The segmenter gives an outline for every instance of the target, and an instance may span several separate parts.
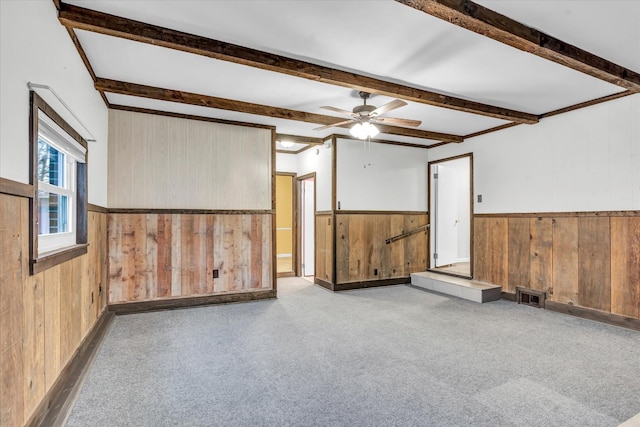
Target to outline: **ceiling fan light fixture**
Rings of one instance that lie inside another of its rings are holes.
[[[350,128],[350,134],[356,138],[361,139],[362,139],[360,136],[362,132],[362,124],[358,122],[359,123],[353,124],[355,125]]]
[[[378,135],[379,131],[377,127],[371,123],[369,122],[364,122],[362,126],[364,132],[366,133],[366,137],[372,138]]]
[[[379,131],[376,126],[369,122],[357,122],[350,130],[351,135],[356,138],[364,140],[368,138],[372,138],[379,134]]]
[[[281,146],[284,148],[290,148],[294,146],[294,142],[288,141],[279,141]]]

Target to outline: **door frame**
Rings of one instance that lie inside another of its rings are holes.
[[[276,172],[276,176],[292,176],[292,249],[292,272],[277,273],[277,262],[275,267],[277,278],[286,277],[297,276],[297,250],[296,246],[297,242],[297,208],[296,185],[297,174],[288,172]],[[276,246],[277,240],[276,236],[276,242],[274,242],[274,246]],[[277,246],[276,248],[276,260],[277,258]],[[274,211],[274,217],[276,214]]]
[[[297,209],[297,229],[296,235],[297,239],[296,244],[296,276],[302,276],[303,272],[302,265],[302,244],[303,224],[303,220],[302,216],[303,212],[303,208]],[[302,199],[302,182],[311,178],[314,180],[314,192],[313,196],[314,206],[314,221],[317,211],[317,185],[316,172],[314,172],[296,177],[296,194],[297,206],[303,206],[304,201]],[[314,233],[314,274],[315,276],[317,255],[315,252],[316,248],[315,239],[315,231]]]
[[[427,172],[428,200],[428,211],[429,231],[434,225],[432,219],[433,219],[432,192],[431,184],[432,170],[433,165],[463,158],[469,158],[469,186],[470,210],[469,215],[470,263],[469,277],[449,272],[441,271],[431,265],[431,255],[436,248],[432,248],[433,243],[431,238],[428,239],[428,253],[427,270],[431,272],[459,277],[469,278],[473,278],[474,272],[474,184],[473,161],[473,152],[436,160],[428,162]]]

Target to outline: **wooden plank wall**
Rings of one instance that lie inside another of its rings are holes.
[[[329,283],[333,283],[333,256],[334,252],[333,243],[333,226],[334,216],[331,214],[316,214],[315,219],[315,277]]]
[[[272,289],[272,283],[271,214],[258,213],[246,214],[128,213],[110,213],[108,217],[109,265],[109,303],[144,301]],[[213,278],[213,269],[218,269],[219,278]]]
[[[54,383],[106,306],[107,260],[106,242],[107,217],[105,213],[88,212],[88,253],[33,276],[29,276],[29,235],[28,231],[29,205],[28,199],[0,193],[0,310],[0,426],[22,426],[27,422]]]
[[[338,284],[366,281],[370,281],[409,277],[412,272],[425,271],[427,266],[428,233],[420,232],[386,245],[385,240],[429,223],[427,214],[407,214],[391,213],[369,214],[350,213],[342,214],[339,210],[336,214],[336,280]]]
[[[476,216],[474,220],[474,279],[502,285],[504,292],[514,293],[517,286],[525,287],[546,292],[549,300],[561,303],[594,309],[640,319],[640,215],[636,213],[622,215],[598,212],[593,214],[579,213],[562,213],[539,216],[525,214]]]

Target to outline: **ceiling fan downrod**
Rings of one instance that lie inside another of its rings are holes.
[[[362,91],[358,92],[363,101],[363,105],[360,105],[353,108],[353,114],[361,116],[355,118],[362,120],[364,117],[363,116],[369,117],[370,113],[377,109],[376,107],[371,105],[367,105],[367,100],[370,96],[370,93]],[[364,115],[360,113],[365,113]]]

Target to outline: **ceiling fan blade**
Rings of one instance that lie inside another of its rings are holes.
[[[350,111],[334,107],[328,106],[321,106],[320,108],[327,110],[333,111],[338,113],[350,116],[353,116],[353,113]]]
[[[389,124],[414,127],[420,126],[422,122],[418,120],[405,119],[399,118],[377,117],[372,120],[384,124]]]
[[[328,128],[335,127],[350,123],[357,122],[354,120],[347,120],[345,121],[340,122],[333,124],[331,124],[323,126],[313,129],[314,131],[323,130]]]
[[[397,99],[392,101],[377,108],[370,113],[369,114],[370,117],[375,116],[379,116],[386,113],[390,111],[401,107],[406,105],[408,104],[404,101]]]

